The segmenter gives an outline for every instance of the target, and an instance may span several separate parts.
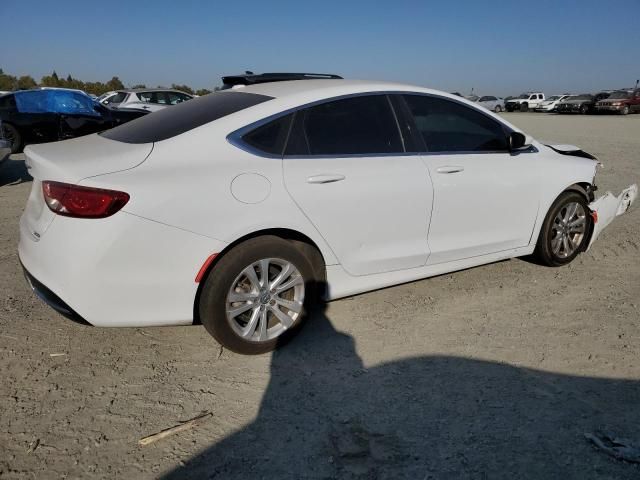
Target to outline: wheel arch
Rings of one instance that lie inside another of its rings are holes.
[[[202,290],[208,276],[218,263],[226,254],[239,245],[253,238],[264,236],[275,236],[292,242],[295,247],[300,250],[311,261],[318,279],[324,282],[326,278],[326,264],[325,257],[321,249],[316,242],[306,235],[296,230],[288,228],[266,228],[245,234],[227,245],[222,251],[217,253],[214,259],[210,262],[200,280],[194,300],[193,309],[193,324],[197,325],[201,324],[198,307]]]

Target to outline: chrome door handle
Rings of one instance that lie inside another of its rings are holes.
[[[339,174],[323,174],[311,176],[307,178],[307,183],[314,184],[323,184],[336,182],[340,181],[345,180],[346,176]]]
[[[441,166],[435,170],[439,173],[447,174],[460,172],[465,170],[463,166]]]

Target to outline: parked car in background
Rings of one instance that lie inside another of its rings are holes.
[[[251,85],[207,95],[102,133],[62,143],[28,147],[24,152],[34,183],[20,222],[19,257],[30,285],[42,299],[61,312],[100,326],[140,327],[200,323],[226,348],[249,355],[271,351],[302,326],[306,310],[314,301],[334,299],[517,256],[534,254],[547,266],[565,266],[586,250],[615,216],[624,213],[638,194],[634,185],[617,197],[609,193],[593,201],[598,160],[576,147],[539,143],[499,116],[467,100],[435,90],[392,83],[338,80],[306,80]]]
[[[558,104],[563,101],[572,97],[572,95],[568,94],[564,94],[562,95],[554,95],[548,98],[544,101],[540,103],[536,108],[535,106],[535,111],[540,112],[554,112]]]
[[[516,98],[508,100],[505,104],[505,108],[507,112],[520,111],[527,111],[531,109],[535,108],[545,100],[545,95],[541,92],[527,92],[522,94]]]
[[[586,94],[575,95],[560,102],[556,105],[556,112],[561,114],[570,113],[574,113],[587,114],[595,112],[595,104],[600,100],[608,97],[609,93],[605,92],[601,92],[595,95]]]
[[[160,110],[172,105],[175,105],[190,100],[195,96],[177,90],[167,89],[129,89],[109,92],[101,96],[98,100],[101,104],[109,106],[113,108],[136,108],[150,111],[151,112]]]
[[[480,105],[488,109],[497,113],[504,111],[504,101],[502,98],[493,96],[482,96],[475,101]]]
[[[2,127],[2,136],[11,143],[11,153],[19,152],[26,144],[56,141],[102,131],[148,114],[148,111],[131,109],[115,110],[99,104],[80,91],[60,89],[35,89],[14,92],[0,97],[0,120]]]
[[[636,89],[633,91],[627,91],[621,90],[612,92],[606,99],[600,99],[596,102],[595,107],[596,111],[600,113],[610,113],[612,112],[624,115],[634,112],[640,112],[640,89]]]

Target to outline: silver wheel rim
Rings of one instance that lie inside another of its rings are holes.
[[[585,208],[579,202],[572,202],[563,206],[554,219],[552,226],[551,247],[553,254],[560,258],[566,258],[574,254],[582,243],[586,231],[587,221]]]
[[[276,258],[266,258],[255,262],[243,269],[233,282],[226,298],[225,304],[227,320],[235,333],[245,340],[258,343],[273,340],[281,335],[298,321],[302,312],[305,292],[304,280],[298,269],[291,262]]]

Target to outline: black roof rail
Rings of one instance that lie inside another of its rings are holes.
[[[272,73],[254,74],[250,72],[245,74],[240,75],[222,76],[223,85],[222,89],[230,88],[236,85],[249,85],[272,82],[298,80],[321,79],[342,79],[343,77],[333,74],[311,73]]]

